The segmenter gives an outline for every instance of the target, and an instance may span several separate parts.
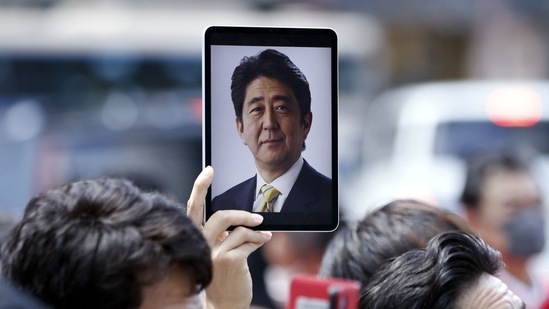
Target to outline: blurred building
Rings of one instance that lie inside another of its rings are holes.
[[[381,86],[385,68],[378,60],[382,49],[384,38],[383,30],[376,20],[363,13],[298,10],[291,9],[255,10],[245,3],[234,1],[223,3],[208,1],[201,5],[161,1],[155,4],[144,1],[29,1],[17,3],[4,1],[0,11],[0,211],[19,214],[30,197],[40,191],[71,180],[104,176],[121,176],[130,178],[147,189],[160,189],[183,201],[188,198],[194,179],[202,167],[202,32],[210,25],[284,26],[291,27],[331,27],[339,33],[340,100],[343,105],[360,105]]]

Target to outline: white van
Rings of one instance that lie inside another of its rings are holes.
[[[437,82],[406,86],[386,92],[365,109],[362,115],[364,123],[363,166],[352,181],[341,189],[343,205],[348,217],[357,218],[377,207],[396,198],[410,198],[422,200],[460,214],[459,198],[465,181],[466,166],[465,160],[479,150],[510,145],[537,154],[537,160],[533,163],[545,195],[545,219],[549,222],[549,147],[549,81],[457,81],[453,82]],[[547,245],[545,250],[532,266],[538,272],[549,275],[549,249]],[[545,237],[549,240],[549,230]]]
[[[483,149],[509,145],[540,153],[538,172],[546,175],[549,156],[549,81],[457,81],[452,82],[436,82],[406,86],[391,90],[381,95],[363,110],[363,167],[349,185],[344,188],[344,202],[350,213],[361,214],[382,203],[395,198],[418,198],[457,211],[457,201],[464,182],[465,170],[465,159]]]

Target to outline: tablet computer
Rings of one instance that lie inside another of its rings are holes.
[[[339,218],[338,191],[337,123],[338,119],[338,72],[337,35],[333,30],[325,28],[288,28],[213,26],[206,29],[204,36],[203,89],[204,164],[214,167],[215,175],[206,199],[205,216],[206,221],[215,211],[230,209],[243,210],[262,214],[265,221],[256,229],[279,231],[331,231],[337,227]]]

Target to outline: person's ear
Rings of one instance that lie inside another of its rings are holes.
[[[305,116],[303,121],[302,124],[304,129],[304,133],[303,140],[305,141],[311,128],[312,122],[313,117],[312,112],[308,112]]]
[[[245,144],[246,146],[245,138],[244,140],[243,134],[243,130],[244,130],[242,121],[241,120],[239,117],[236,117],[235,122],[236,120],[236,128],[239,135],[244,145]]]

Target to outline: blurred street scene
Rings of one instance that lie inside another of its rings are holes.
[[[459,199],[465,180],[467,160],[480,151],[512,148],[531,158],[545,203],[549,200],[549,4],[540,0],[465,0],[460,1],[350,0],[233,0],[227,1],[123,0],[0,0],[0,214],[17,219],[31,197],[41,191],[72,180],[110,175],[127,177],[143,188],[167,192],[183,203],[187,200],[194,180],[202,168],[202,34],[208,25],[331,27],[339,35],[340,121],[339,133],[340,197],[344,219],[360,217],[383,203],[395,198],[417,198],[464,215]],[[549,278],[549,248],[543,251],[530,266],[533,272]],[[275,301],[261,303],[265,308],[284,301],[284,295],[271,296]],[[269,275],[287,283],[288,269]],[[271,256],[265,259],[281,261],[278,266],[295,263]],[[279,234],[278,247],[288,242],[285,235]]]

